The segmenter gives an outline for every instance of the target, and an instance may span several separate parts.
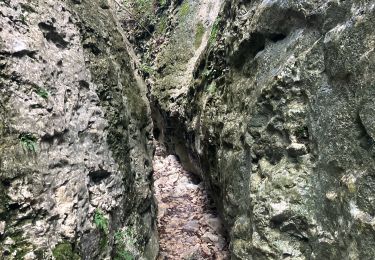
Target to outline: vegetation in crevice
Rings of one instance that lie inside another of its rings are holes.
[[[124,5],[131,9],[135,19],[143,26],[147,27],[156,23],[155,6],[154,0],[135,0],[137,1],[133,1],[127,2],[129,1],[124,1]]]
[[[11,227],[12,231],[13,231],[9,237],[12,242],[10,245],[4,245],[5,246],[8,253],[14,257],[11,259],[20,260],[26,259],[25,258],[25,256],[33,247],[30,243],[24,236],[23,231],[22,232],[19,228],[13,227]],[[4,246],[1,243],[0,246]]]
[[[217,39],[217,37],[219,29],[219,20],[217,19],[212,26],[211,32],[210,35],[209,41],[212,45]]]
[[[125,228],[124,230],[118,231],[115,234],[115,244],[116,248],[115,253],[115,260],[134,260],[135,258],[134,253],[130,250],[135,247],[135,237],[134,230],[130,228]]]
[[[55,259],[58,260],[79,260],[81,259],[79,255],[75,252],[74,251],[72,244],[67,242],[64,242],[57,245],[56,246],[52,251],[52,253]]]
[[[22,133],[19,137],[20,142],[22,146],[25,151],[36,152],[37,146],[37,137],[30,133]]]
[[[216,92],[216,84],[217,83],[213,82],[207,86],[206,91],[210,94],[212,95],[213,94]]]
[[[40,87],[36,87],[35,90],[34,90],[37,95],[44,99],[48,99],[49,95],[49,94],[46,89]]]
[[[104,214],[98,209],[96,209],[94,216],[94,222],[97,228],[102,232],[106,234],[108,233],[108,219],[104,217]]]
[[[152,75],[154,73],[154,69],[149,65],[145,63],[142,63],[140,67],[140,70],[144,73],[150,75]]]
[[[108,240],[109,226],[108,220],[104,215],[104,214],[101,210],[97,209],[96,208],[94,215],[94,223],[96,227],[100,232],[100,241],[99,243],[100,251],[102,251],[106,248]]]

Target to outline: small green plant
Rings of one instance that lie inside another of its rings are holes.
[[[142,65],[141,63],[140,70],[145,73],[150,75],[153,74],[154,71],[152,67],[144,63]]]
[[[211,74],[212,70],[204,69],[204,71],[202,73],[203,76],[206,77],[207,77]]]
[[[212,27],[210,36],[209,41],[211,44],[216,41],[218,33],[219,27],[219,20],[216,20],[213,25]]]
[[[27,24],[26,21],[26,17],[22,12],[20,15],[20,19],[22,23],[26,25]]]
[[[33,134],[29,133],[22,133],[19,137],[21,143],[23,148],[27,151],[36,152],[37,143],[37,139]]]
[[[108,232],[108,219],[104,217],[103,211],[102,213],[99,209],[96,209],[94,216],[94,222],[97,228],[105,234],[109,233]]]
[[[108,220],[104,215],[103,212],[98,209],[96,209],[94,215],[94,223],[99,231],[101,232],[101,235],[99,243],[100,250],[102,251],[106,248],[108,240],[109,227]]]
[[[77,253],[75,253],[71,244],[66,242],[64,242],[57,245],[56,246],[52,251],[53,255],[56,260],[67,260],[65,259],[73,260],[77,260],[81,259]]]
[[[215,82],[211,83],[210,85],[208,85],[207,89],[208,93],[213,94],[216,92],[216,83]]]
[[[124,231],[117,231],[114,236],[115,240],[116,248],[116,255],[115,260],[134,260],[135,258],[131,251],[128,249],[134,247],[135,243],[134,235],[134,231],[130,228],[128,228]]]
[[[48,99],[49,93],[44,89],[40,87],[39,87],[35,89],[35,92],[36,94],[44,99]]]
[[[307,139],[309,136],[308,132],[308,128],[305,126],[298,126],[295,131],[295,134],[297,138],[303,139]]]
[[[158,3],[160,7],[163,7],[167,4],[167,0],[159,0]]]

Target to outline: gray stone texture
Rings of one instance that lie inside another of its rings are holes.
[[[187,168],[201,175],[208,183],[226,223],[230,235],[232,259],[375,259],[375,163],[374,159],[375,113],[375,1],[344,1],[328,0],[304,1],[284,0],[224,1],[217,19],[218,34],[213,41],[200,55],[184,91],[173,81],[168,85],[168,76],[183,67],[183,60],[176,60],[173,66],[157,68],[152,95],[156,125],[171,149],[177,152]],[[184,45],[194,37],[194,30],[168,44]],[[186,48],[184,53],[188,56],[192,49]]]
[[[109,259],[126,250],[135,257],[153,259],[157,251],[157,238],[154,227],[154,207],[150,184],[152,147],[150,110],[145,93],[145,86],[134,72],[132,60],[128,53],[128,46],[107,1],[4,0],[0,2],[0,259],[51,259],[53,254],[56,259]],[[116,232],[132,230],[134,243],[125,248],[114,238]],[[98,228],[93,220],[98,211],[109,223],[105,230]]]

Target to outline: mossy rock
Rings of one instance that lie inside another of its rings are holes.
[[[195,41],[194,45],[197,50],[200,46],[202,42],[202,40],[205,30],[204,26],[202,22],[198,22],[198,24],[196,26]]]
[[[78,254],[74,252],[72,245],[69,243],[59,243],[53,250],[53,255],[56,260],[80,260],[81,258]]]
[[[23,231],[18,227],[15,228],[13,227],[7,229],[8,235],[9,233],[8,237],[12,242],[12,243],[9,248],[9,252],[12,257],[10,258],[5,258],[3,259],[8,259],[21,260],[25,259],[25,255],[33,250],[33,247],[24,236]],[[1,245],[0,243],[0,247],[1,249]]]
[[[190,11],[190,6],[189,1],[184,1],[186,2],[183,2],[180,8],[179,13],[179,14],[181,18],[185,18],[189,13],[191,10]]]

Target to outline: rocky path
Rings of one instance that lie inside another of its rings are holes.
[[[159,260],[180,259],[228,259],[227,250],[227,244],[222,234],[223,230],[222,223],[215,212],[214,207],[205,190],[202,182],[200,182],[191,174],[183,169],[177,158],[172,155],[166,156],[161,147],[157,145],[157,149],[154,158],[154,184],[155,194],[158,204],[158,224],[160,243],[160,251]]]

